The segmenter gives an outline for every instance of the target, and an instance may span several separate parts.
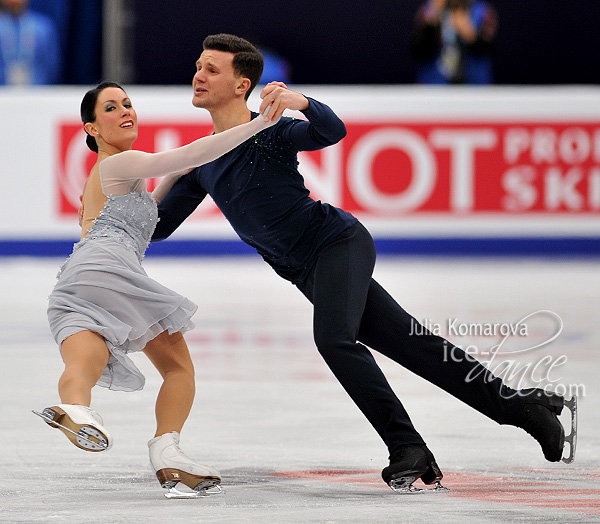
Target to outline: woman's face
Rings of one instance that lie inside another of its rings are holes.
[[[110,148],[111,153],[113,148],[120,151],[129,149],[138,136],[137,115],[127,94],[121,89],[114,87],[108,87],[101,91],[98,97],[95,108],[96,121],[86,124],[86,131],[96,138],[100,149]],[[102,142],[106,143],[105,147]]]

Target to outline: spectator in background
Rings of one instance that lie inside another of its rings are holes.
[[[271,82],[276,81],[282,82],[287,84],[291,83],[291,65],[286,59],[271,49],[263,47],[259,47],[264,59],[264,66],[262,75],[259,83],[265,85]]]
[[[418,10],[415,20],[413,36],[413,43],[417,66],[417,82],[424,84],[493,84],[491,49],[497,33],[497,15],[495,9],[483,0],[427,0]]]
[[[51,19],[28,8],[28,0],[0,0],[0,67],[0,85],[36,85],[55,84],[60,82],[61,64],[61,55],[56,28]]]

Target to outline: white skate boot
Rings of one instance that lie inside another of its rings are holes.
[[[178,432],[171,432],[152,439],[148,442],[149,452],[151,465],[162,487],[169,490],[165,498],[195,498],[205,495],[222,493],[220,474],[212,468],[194,463],[191,459],[184,454],[179,447],[180,436]],[[190,488],[191,492],[180,492],[174,487],[180,482]]]
[[[46,408],[42,412],[32,411],[46,421],[51,427],[59,429],[63,432],[72,443],[83,450],[95,452],[107,450],[112,446],[112,437],[103,425],[103,421],[100,415],[92,409],[86,406],[66,404],[61,404]]]

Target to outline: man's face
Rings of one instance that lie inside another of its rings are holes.
[[[194,91],[192,104],[196,107],[210,110],[217,109],[239,96],[238,89],[242,78],[234,73],[232,53],[209,49],[203,51],[196,64],[196,73],[193,78],[193,85]]]

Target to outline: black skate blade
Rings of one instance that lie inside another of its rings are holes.
[[[571,431],[569,435],[565,436],[565,444],[569,443],[569,455],[565,457],[564,455],[562,458],[562,462],[569,464],[574,461],[576,447],[577,437],[577,397],[573,396],[570,400],[565,400],[564,405],[569,409],[571,416]]]
[[[443,486],[439,480],[435,482],[435,487],[430,487],[420,488],[416,487],[411,483],[407,486],[405,482],[399,483],[395,482],[395,480],[391,480],[389,484],[391,489],[397,493],[402,494],[430,493],[435,492],[447,492],[451,490]]]
[[[213,482],[208,483],[203,483],[192,490],[180,491],[175,486],[167,487],[168,491],[165,495],[165,498],[170,499],[191,499],[202,498],[207,496],[218,495],[224,493],[224,491],[220,484],[216,484]]]
[[[58,427],[62,430],[75,436],[80,441],[85,441],[91,449],[98,448],[103,449],[101,450],[107,449],[108,445],[102,438],[103,436],[92,428],[86,427],[86,431],[93,431],[98,434],[92,434],[97,440],[90,439],[84,431],[76,432],[56,421],[48,415],[32,410],[32,412],[43,419],[48,424]]]

